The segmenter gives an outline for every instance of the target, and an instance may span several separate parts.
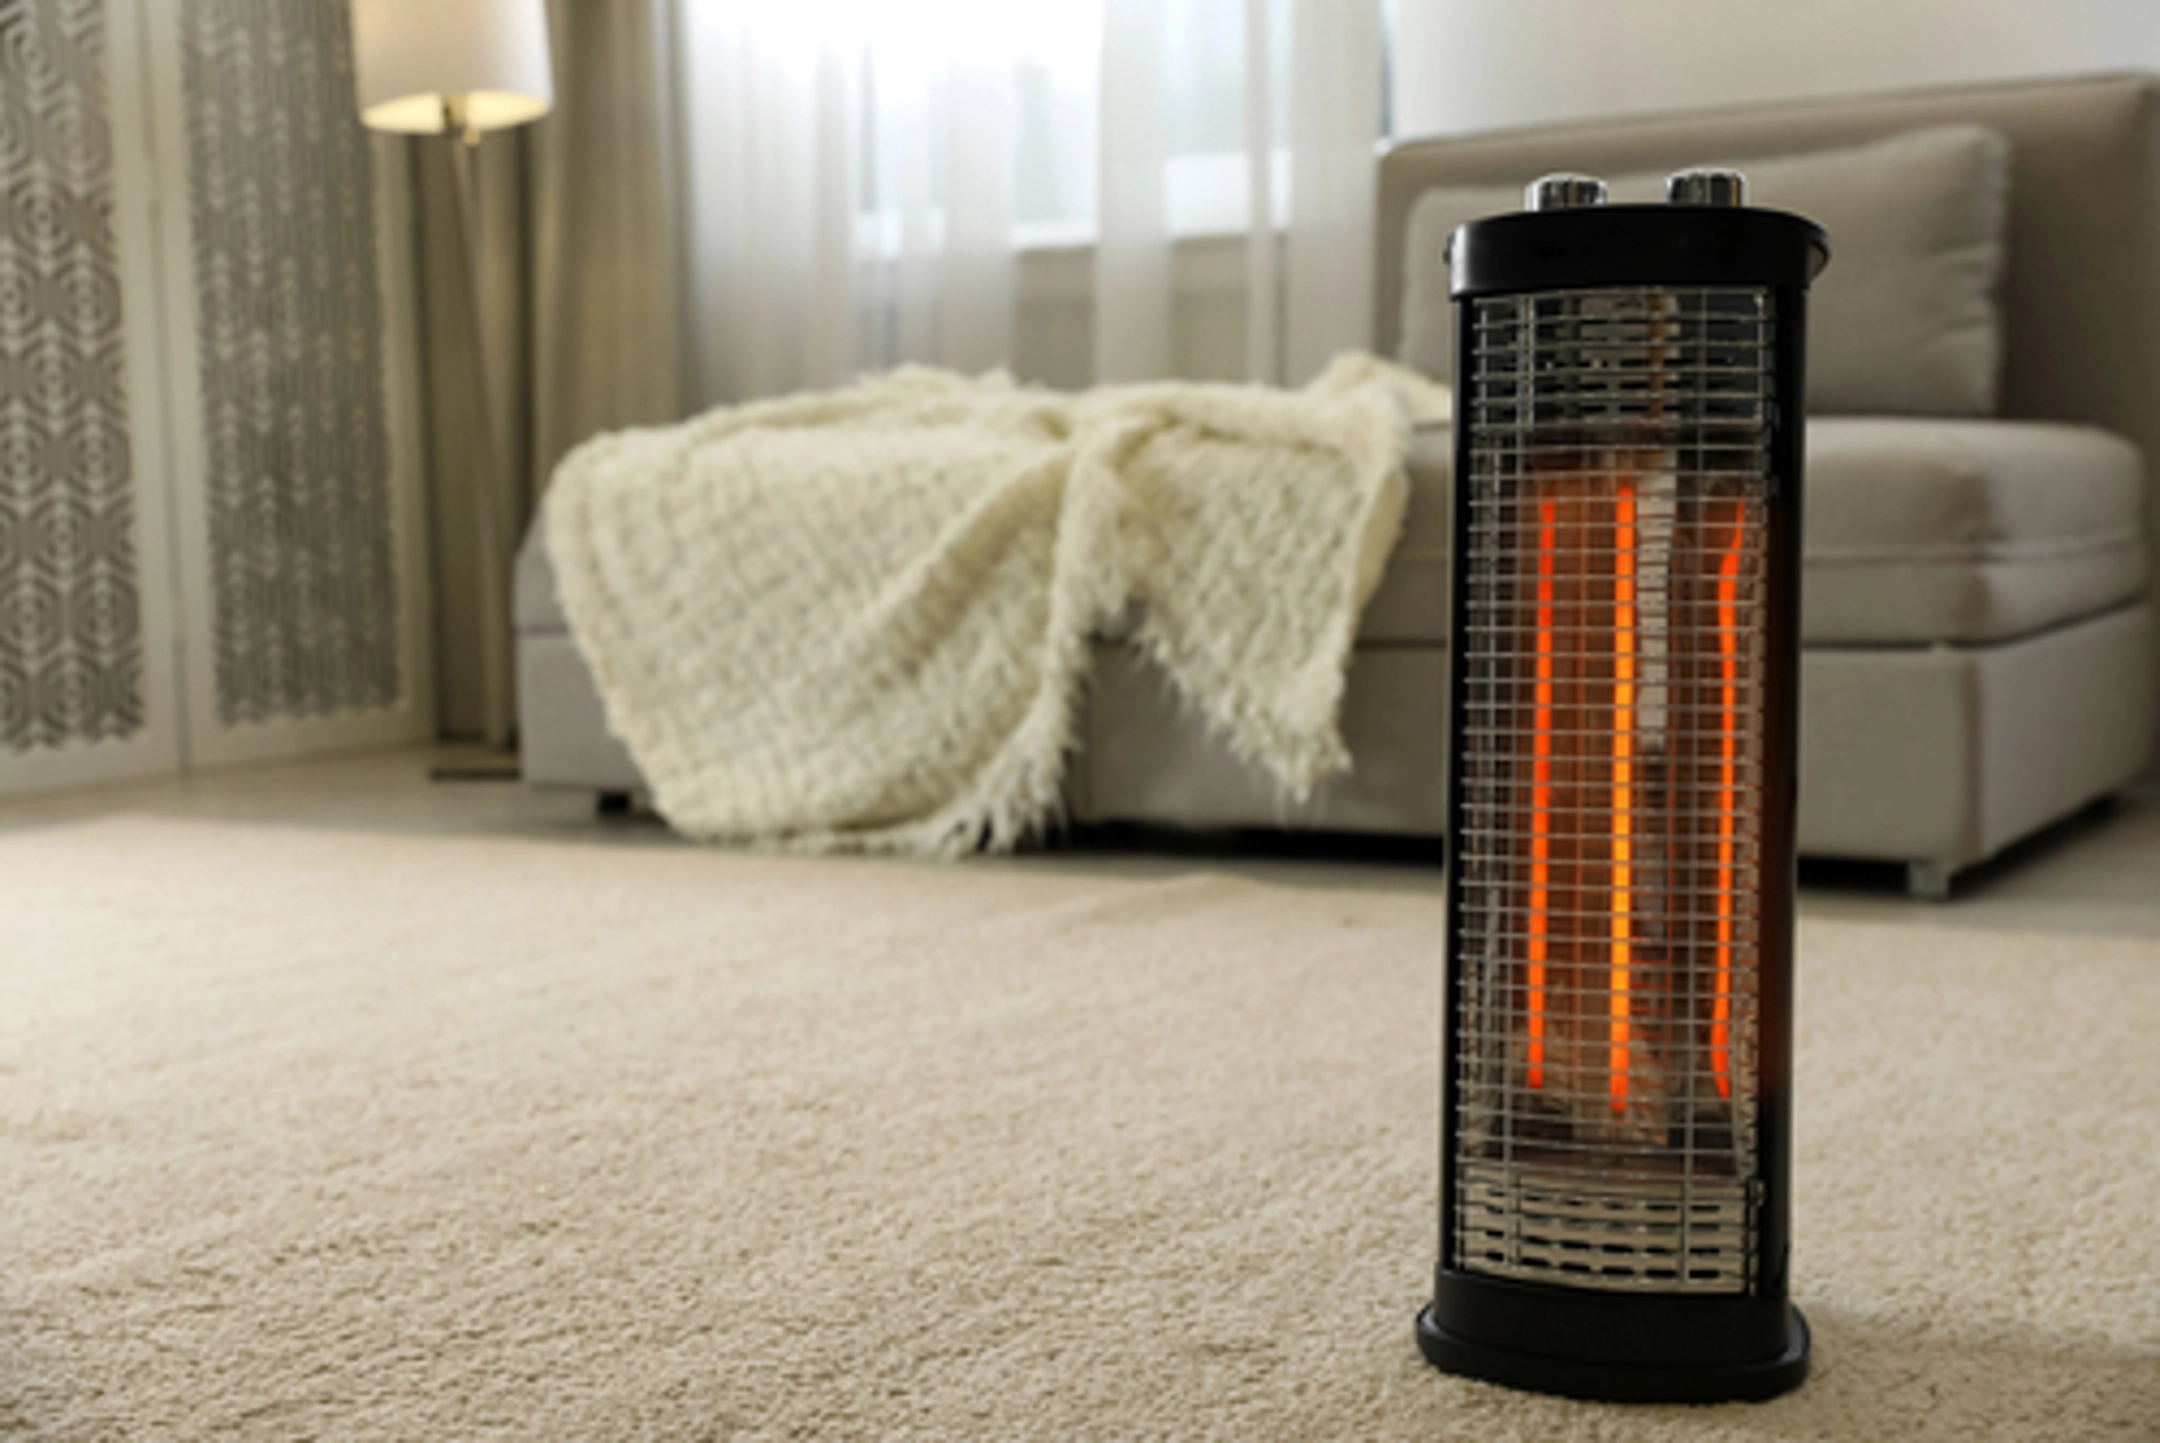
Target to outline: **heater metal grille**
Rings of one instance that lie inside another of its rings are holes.
[[[1775,416],[1772,297],[1760,289],[1581,290],[1475,300],[1466,404],[1469,438],[1461,752],[1462,804],[1457,837],[1454,1265],[1468,1271],[1603,1290],[1742,1293],[1755,1284],[1759,840],[1769,447]]]

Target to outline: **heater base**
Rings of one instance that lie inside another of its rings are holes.
[[[1787,1348],[1781,1356],[1755,1363],[1695,1367],[1605,1363],[1532,1354],[1470,1341],[1442,1330],[1429,1307],[1418,1313],[1418,1343],[1427,1361],[1444,1372],[1517,1389],[1590,1400],[1629,1403],[1706,1403],[1766,1400],[1796,1388],[1807,1376],[1811,1334],[1799,1309],[1791,1308]]]

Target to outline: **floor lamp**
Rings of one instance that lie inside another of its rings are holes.
[[[466,275],[467,313],[480,415],[475,428],[480,472],[475,490],[483,593],[480,620],[487,639],[482,658],[486,739],[492,747],[507,748],[512,738],[509,582],[515,538],[504,460],[509,451],[496,432],[495,394],[490,384],[476,230],[475,151],[484,132],[524,124],[545,115],[554,100],[545,0],[352,0],[356,86],[361,119],[368,128],[391,133],[450,136],[458,199],[457,238]]]

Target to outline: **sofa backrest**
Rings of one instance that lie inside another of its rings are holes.
[[[1966,121],[1994,127],[2011,142],[2007,269],[2002,290],[2003,356],[2000,415],[2098,424],[2138,443],[2147,457],[2148,485],[2160,457],[2160,76],[2112,75],[1792,102],[1567,124],[1397,144],[1379,162],[1375,349],[1395,355],[1400,334],[1405,230],[1411,205],[1430,186],[1514,185],[1560,168],[1609,175],[1719,160],[1766,158],[1852,145],[1923,127]],[[2160,538],[2160,504],[2154,505],[2151,534]]]

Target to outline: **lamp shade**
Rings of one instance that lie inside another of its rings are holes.
[[[352,0],[358,102],[363,123],[373,129],[406,133],[438,133],[449,124],[445,101],[456,102],[457,123],[472,131],[511,127],[539,118],[551,108],[553,92],[545,0]]]

